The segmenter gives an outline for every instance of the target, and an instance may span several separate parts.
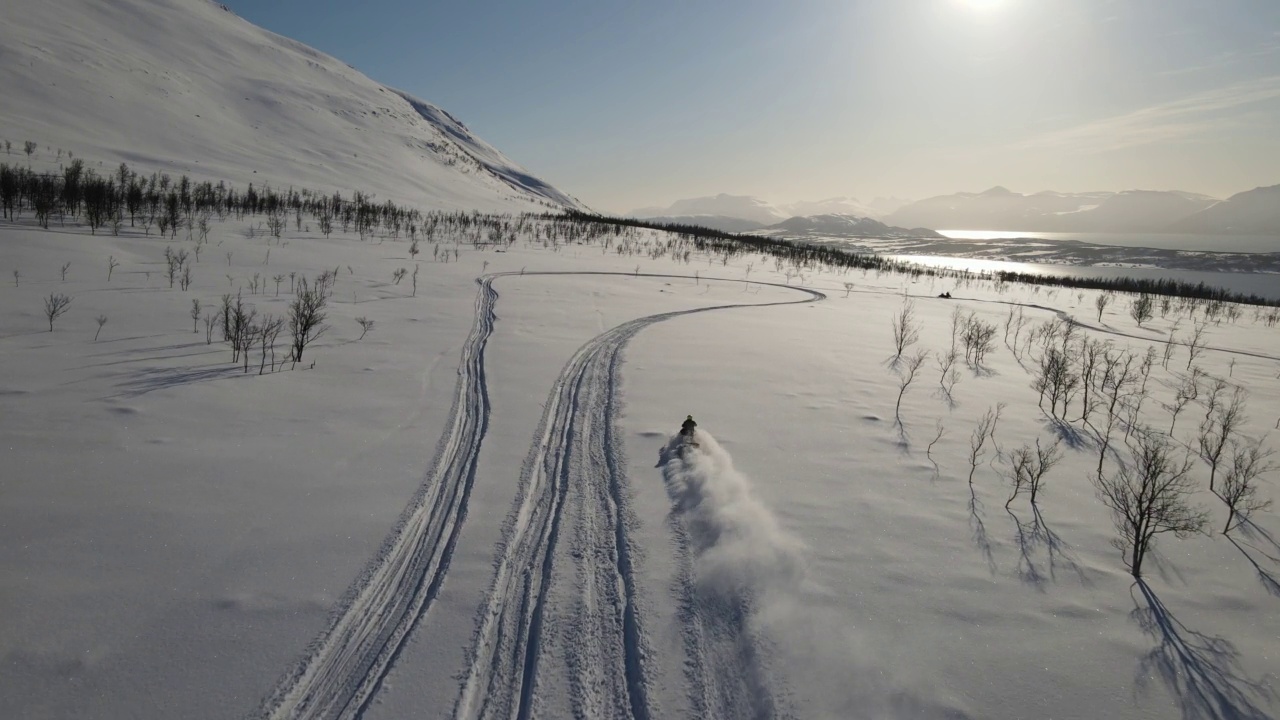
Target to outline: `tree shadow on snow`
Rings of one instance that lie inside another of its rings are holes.
[[[988,536],[982,516],[984,509],[982,502],[976,496],[976,491],[970,483],[971,497],[968,507],[973,540],[987,565],[989,572],[993,577],[996,573],[996,565],[993,554],[990,540]]]
[[[1073,426],[1065,420],[1046,414],[1044,423],[1046,428],[1063,442],[1066,447],[1073,450],[1083,450],[1093,445],[1093,440],[1081,430]]]
[[[145,368],[134,372],[116,386],[122,391],[112,397],[137,397],[158,390],[232,377],[245,376],[243,366],[226,363],[219,363],[215,365],[182,368],[160,367]],[[256,375],[257,371],[255,364],[251,362],[250,373]]]
[[[1280,695],[1266,680],[1255,680],[1247,676],[1240,664],[1240,654],[1231,642],[1221,637],[1211,636],[1189,629],[1174,616],[1144,581],[1138,580],[1133,586],[1140,590],[1137,596],[1131,591],[1135,606],[1130,616],[1142,631],[1157,643],[1141,660],[1137,669],[1136,686],[1143,690],[1152,677],[1160,677],[1177,702],[1184,720],[1266,720],[1274,717],[1270,709],[1280,700]]]
[[[1015,523],[1015,540],[1020,554],[1016,571],[1019,580],[1044,593],[1049,583],[1057,583],[1059,570],[1071,571],[1083,585],[1089,583],[1083,569],[1075,559],[1071,546],[1049,527],[1038,507],[1032,504],[1032,518],[1025,522],[1009,508],[1005,509]],[[1045,565],[1038,564],[1041,551],[1045,553]]]
[[[1227,534],[1227,539],[1235,546],[1254,568],[1259,581],[1270,595],[1280,598],[1280,581],[1275,573],[1280,569],[1280,557],[1273,556],[1263,551],[1251,543],[1242,543]],[[1253,555],[1245,549],[1247,545],[1275,565],[1275,569],[1264,568]]]

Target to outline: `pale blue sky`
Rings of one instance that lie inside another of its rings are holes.
[[[239,16],[339,57],[375,79],[440,105],[526,168],[599,210],[617,212],[720,192],[755,195],[776,202],[850,195],[866,199],[885,194],[911,198],[1003,185],[1019,192],[1177,188],[1220,196],[1280,181],[1280,3],[1275,0],[651,0],[549,0],[536,2],[385,0],[224,0]]]

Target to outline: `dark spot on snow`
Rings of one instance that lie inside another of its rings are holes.
[[[862,419],[869,422],[881,422],[881,418],[878,416],[872,415],[865,415]]]

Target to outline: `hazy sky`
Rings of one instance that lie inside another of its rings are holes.
[[[539,0],[535,2],[392,0],[223,0],[244,18],[333,54],[377,80],[439,104],[524,167],[600,210],[616,212],[719,192],[754,195],[779,202],[847,195],[921,197],[1000,185],[1022,192],[1177,188],[1220,196],[1280,181],[1280,1],[1267,0]]]

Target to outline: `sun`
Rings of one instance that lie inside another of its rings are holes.
[[[962,5],[975,11],[982,12],[990,12],[995,11],[1007,4],[1007,0],[958,0]]]

